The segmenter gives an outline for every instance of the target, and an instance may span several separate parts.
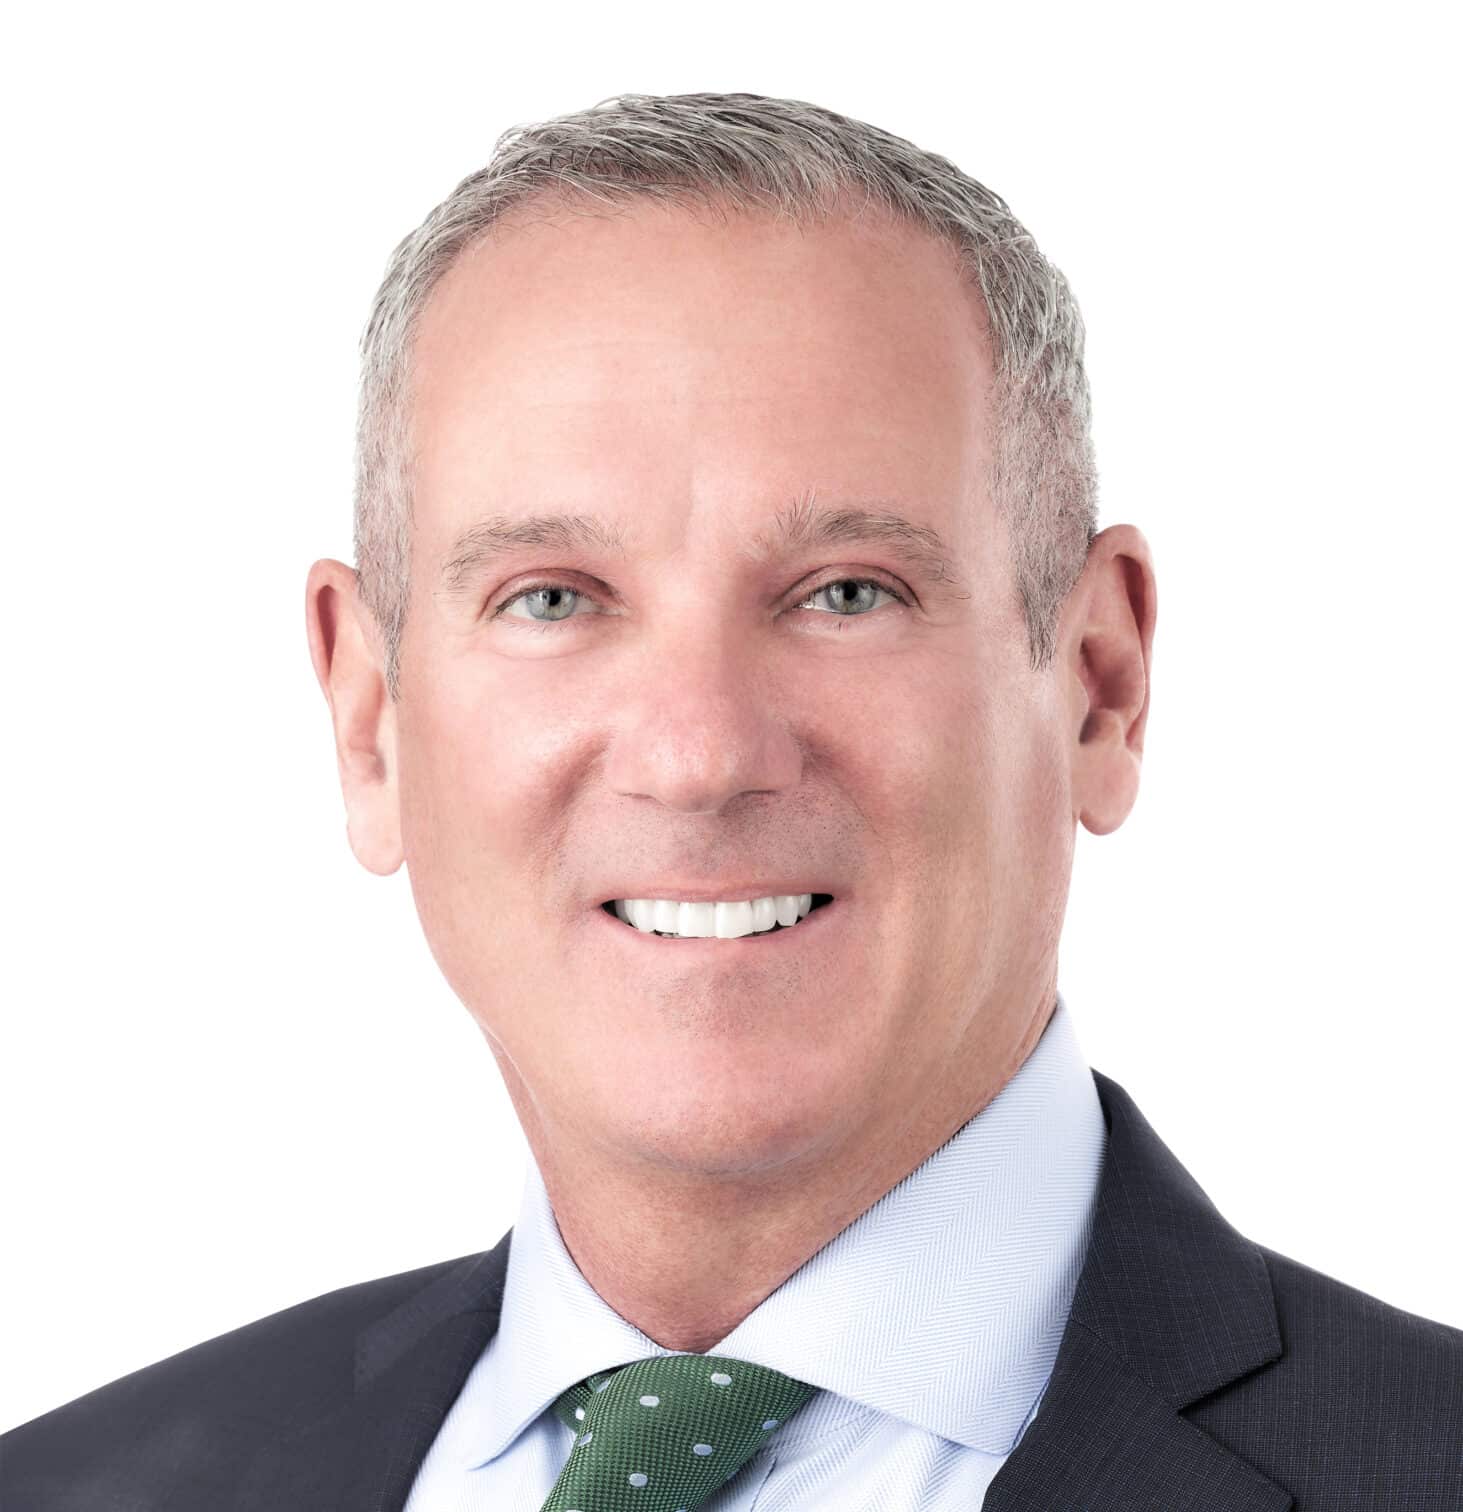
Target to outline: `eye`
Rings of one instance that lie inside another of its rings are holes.
[[[864,590],[872,590],[874,594],[882,593],[900,603],[908,603],[902,595],[880,580],[864,578],[833,578],[816,588],[796,607],[801,608],[807,607],[822,594],[834,592],[832,601],[835,606],[830,612],[839,617],[861,617],[878,606]],[[852,596],[844,590],[857,590]]]
[[[490,617],[511,620],[526,628],[542,629],[574,617],[574,609],[581,601],[593,604],[598,602],[581,589],[562,582],[544,581],[519,590],[497,606]],[[833,594],[831,610],[821,611],[842,618],[863,617],[879,606],[876,595],[881,594],[907,606],[908,600],[899,591],[879,579],[842,577],[831,579],[810,591],[795,608],[808,608],[823,594]],[[526,605],[527,613],[517,614],[507,612],[520,601]]]
[[[579,589],[563,583],[543,582],[520,590],[498,606],[492,616],[517,620],[535,628],[557,623],[572,617],[573,606],[580,600],[594,602]],[[529,614],[512,616],[505,611],[521,600],[528,601]]]

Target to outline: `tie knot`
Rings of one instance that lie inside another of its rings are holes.
[[[554,1402],[554,1413],[576,1433],[570,1457],[541,1512],[688,1512],[736,1473],[817,1390],[778,1371],[733,1358],[702,1354],[675,1354],[648,1358],[579,1381]]]

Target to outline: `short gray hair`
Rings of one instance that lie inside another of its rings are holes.
[[[1061,607],[1084,566],[1096,528],[1096,474],[1090,431],[1090,398],[1083,362],[1085,327],[1066,280],[998,195],[939,156],[879,128],[804,101],[747,94],[694,93],[670,96],[625,94],[547,121],[510,128],[498,138],[489,165],[468,177],[395,248],[362,339],[354,539],[360,595],[381,632],[389,697],[398,700],[400,647],[407,613],[411,539],[410,366],[414,327],[432,290],[454,261],[507,214],[534,196],[624,202],[638,197],[684,205],[696,202],[771,212],[802,223],[826,216],[851,192],[896,220],[930,231],[957,249],[961,274],[981,291],[988,317],[996,379],[990,405],[994,429],[989,492],[1010,540],[1011,566],[1023,607],[1033,670],[1050,667]]]

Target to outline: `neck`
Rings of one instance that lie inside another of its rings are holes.
[[[937,1084],[924,1083],[888,1104],[882,1118],[861,1122],[840,1146],[826,1147],[768,1170],[714,1174],[624,1158],[624,1150],[572,1148],[541,1120],[537,1106],[506,1057],[499,1063],[545,1185],[562,1241],[583,1277],[607,1305],[661,1347],[674,1351],[710,1351],[805,1262],[943,1145],[996,1096],[1034,1048],[1054,1008],[1054,996],[1046,1000],[1005,1055],[991,1055],[988,1040],[972,1059],[954,1058]]]

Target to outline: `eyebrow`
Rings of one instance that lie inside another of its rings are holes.
[[[811,490],[777,513],[768,527],[752,534],[742,551],[744,559],[760,563],[800,551],[833,545],[875,542],[884,545],[916,566],[927,577],[965,598],[970,593],[947,542],[932,527],[919,524],[879,502],[855,505],[818,504]],[[455,539],[439,573],[442,590],[450,596],[460,594],[485,568],[503,558],[534,551],[601,551],[624,557],[629,548],[619,527],[594,515],[550,513],[518,517],[491,515],[477,522]]]
[[[567,514],[538,514],[525,517],[488,516],[470,527],[455,540],[443,564],[440,575],[441,587],[450,597],[459,593],[488,566],[504,557],[536,550],[573,552],[596,549],[623,556],[627,549],[619,528],[594,516]]]

